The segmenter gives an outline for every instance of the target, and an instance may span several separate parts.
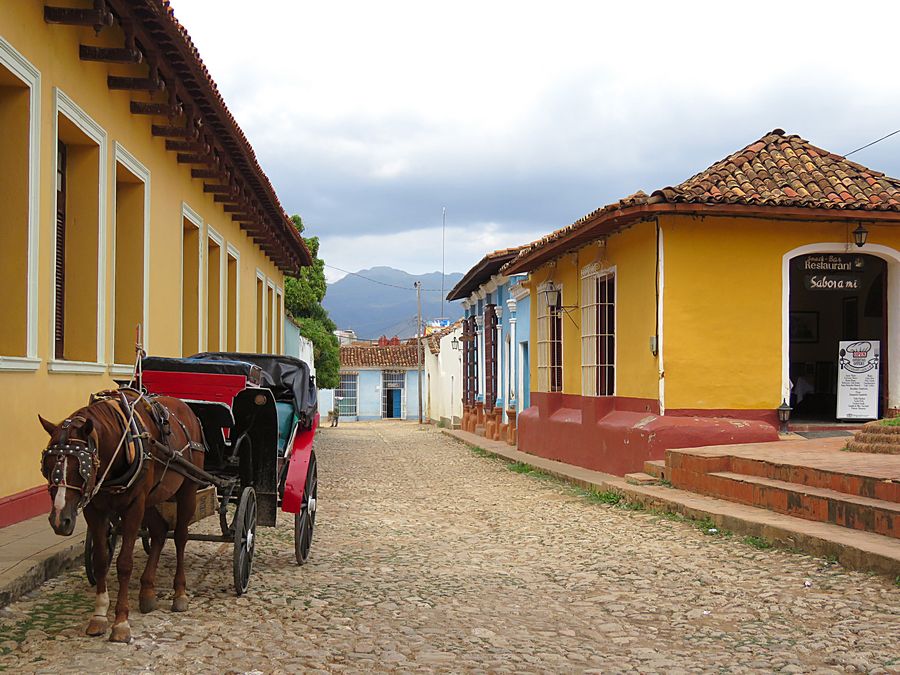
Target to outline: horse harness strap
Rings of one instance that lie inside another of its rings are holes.
[[[93,495],[95,476],[95,471],[99,466],[99,457],[93,434],[89,434],[87,440],[75,439],[70,439],[69,435],[74,423],[78,422],[79,427],[88,421],[81,415],[66,419],[60,426],[61,434],[58,442],[52,445],[48,445],[42,454],[42,462],[48,456],[56,457],[56,463],[47,476],[50,484],[59,488],[72,489],[82,493],[77,508],[82,508],[90,499]],[[78,473],[82,479],[82,486],[68,485],[66,481],[67,467],[69,457],[78,462]]]

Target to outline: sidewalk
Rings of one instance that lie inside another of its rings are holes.
[[[45,514],[0,529],[0,607],[5,606],[34,589],[48,579],[82,561],[84,550],[84,536],[86,528],[82,515],[78,518],[75,531],[70,537],[62,537],[54,533]]]
[[[524,453],[503,442],[489,440],[466,431],[444,429],[443,433],[470,446],[509,460],[525,463],[563,480],[588,489],[619,492],[632,501],[641,503],[648,507],[676,513],[698,520],[709,518],[719,527],[742,535],[761,537],[781,547],[800,551],[822,557],[834,557],[846,568],[875,572],[895,578],[900,574],[900,540],[831,524],[805,520],[763,509],[727,501],[661,485],[632,485],[623,478]]]

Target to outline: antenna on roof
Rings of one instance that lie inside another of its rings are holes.
[[[442,261],[441,284],[441,309],[440,316],[444,317],[444,295],[445,259],[445,233],[446,211],[446,207],[442,207]]]

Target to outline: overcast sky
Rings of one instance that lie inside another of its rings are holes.
[[[465,271],[491,249],[524,244],[630,192],[674,185],[779,126],[833,152],[845,153],[900,127],[900,87],[897,83],[899,6],[888,3],[768,2],[589,2],[401,1],[173,0],[176,16],[186,26],[228,105],[252,143],[287,212],[302,215],[309,234],[319,235],[326,262],[351,271],[384,264],[416,273],[441,270],[441,207],[447,207],[446,270]],[[892,175],[900,175],[900,134],[852,157],[859,162]],[[342,275],[329,269],[331,281]]]

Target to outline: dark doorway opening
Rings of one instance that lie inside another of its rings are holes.
[[[881,349],[878,417],[883,416],[887,401],[887,307],[887,264],[882,258],[853,252],[842,254],[814,254],[798,256],[790,261],[789,344],[792,421],[833,421],[837,419],[838,354],[840,341],[857,340],[879,341]]]
[[[405,386],[405,372],[400,371],[398,372],[384,371],[382,378],[382,417],[386,419],[399,419],[403,417],[403,397]]]

